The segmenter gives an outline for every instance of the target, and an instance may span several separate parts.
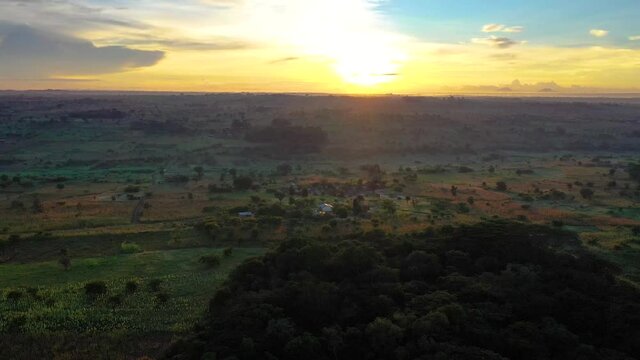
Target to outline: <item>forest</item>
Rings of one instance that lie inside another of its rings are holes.
[[[210,303],[209,310],[193,336],[176,342],[166,355],[168,359],[519,359],[630,359],[640,352],[640,292],[629,284],[615,279],[620,270],[613,265],[597,259],[582,249],[574,234],[548,227],[490,220],[472,226],[444,227],[398,237],[374,231],[347,238],[322,241],[311,239],[290,239],[262,257],[248,260],[233,271]]]

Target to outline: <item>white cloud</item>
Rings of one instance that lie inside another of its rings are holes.
[[[492,36],[485,38],[474,38],[470,41],[475,44],[486,45],[503,49],[505,49],[514,46],[520,43],[512,39],[505,37],[501,37]]]
[[[487,24],[483,26],[482,31],[486,33],[498,32],[511,33],[519,33],[523,31],[525,27],[521,26],[508,26],[503,24],[499,24],[493,23],[491,24]]]
[[[588,33],[593,36],[599,38],[603,38],[609,35],[609,31],[608,30],[598,29],[593,29]]]
[[[636,35],[634,36],[630,36],[629,39],[631,41],[640,41],[640,35]]]

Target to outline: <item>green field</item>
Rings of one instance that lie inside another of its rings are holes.
[[[29,333],[52,332],[102,332],[123,331],[136,333],[155,332],[167,332],[178,333],[189,329],[206,309],[206,305],[216,288],[233,268],[246,258],[262,254],[265,250],[258,248],[236,248],[231,256],[222,258],[221,265],[214,269],[207,269],[199,262],[200,256],[223,253],[220,249],[199,248],[194,249],[163,251],[83,259],[74,261],[70,270],[65,271],[55,262],[0,265],[0,285],[3,295],[0,305],[0,331],[18,330]],[[107,293],[94,298],[85,295],[84,287],[86,283],[98,280],[107,283]],[[135,281],[139,288],[130,295],[125,290],[127,281]],[[160,288],[154,291],[148,285],[153,280],[161,280]]]

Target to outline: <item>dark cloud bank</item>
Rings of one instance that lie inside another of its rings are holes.
[[[48,32],[24,25],[0,23],[0,78],[23,79],[31,79],[48,78],[62,76],[93,75],[120,72],[136,68],[152,66],[161,60],[165,56],[163,51],[143,51],[120,46],[97,47],[91,42],[70,36]]]

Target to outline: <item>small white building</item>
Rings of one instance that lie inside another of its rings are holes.
[[[239,212],[238,215],[241,218],[250,218],[254,217],[254,214],[251,212]]]
[[[319,206],[319,212],[322,214],[333,213],[333,205],[326,203],[324,203]]]

